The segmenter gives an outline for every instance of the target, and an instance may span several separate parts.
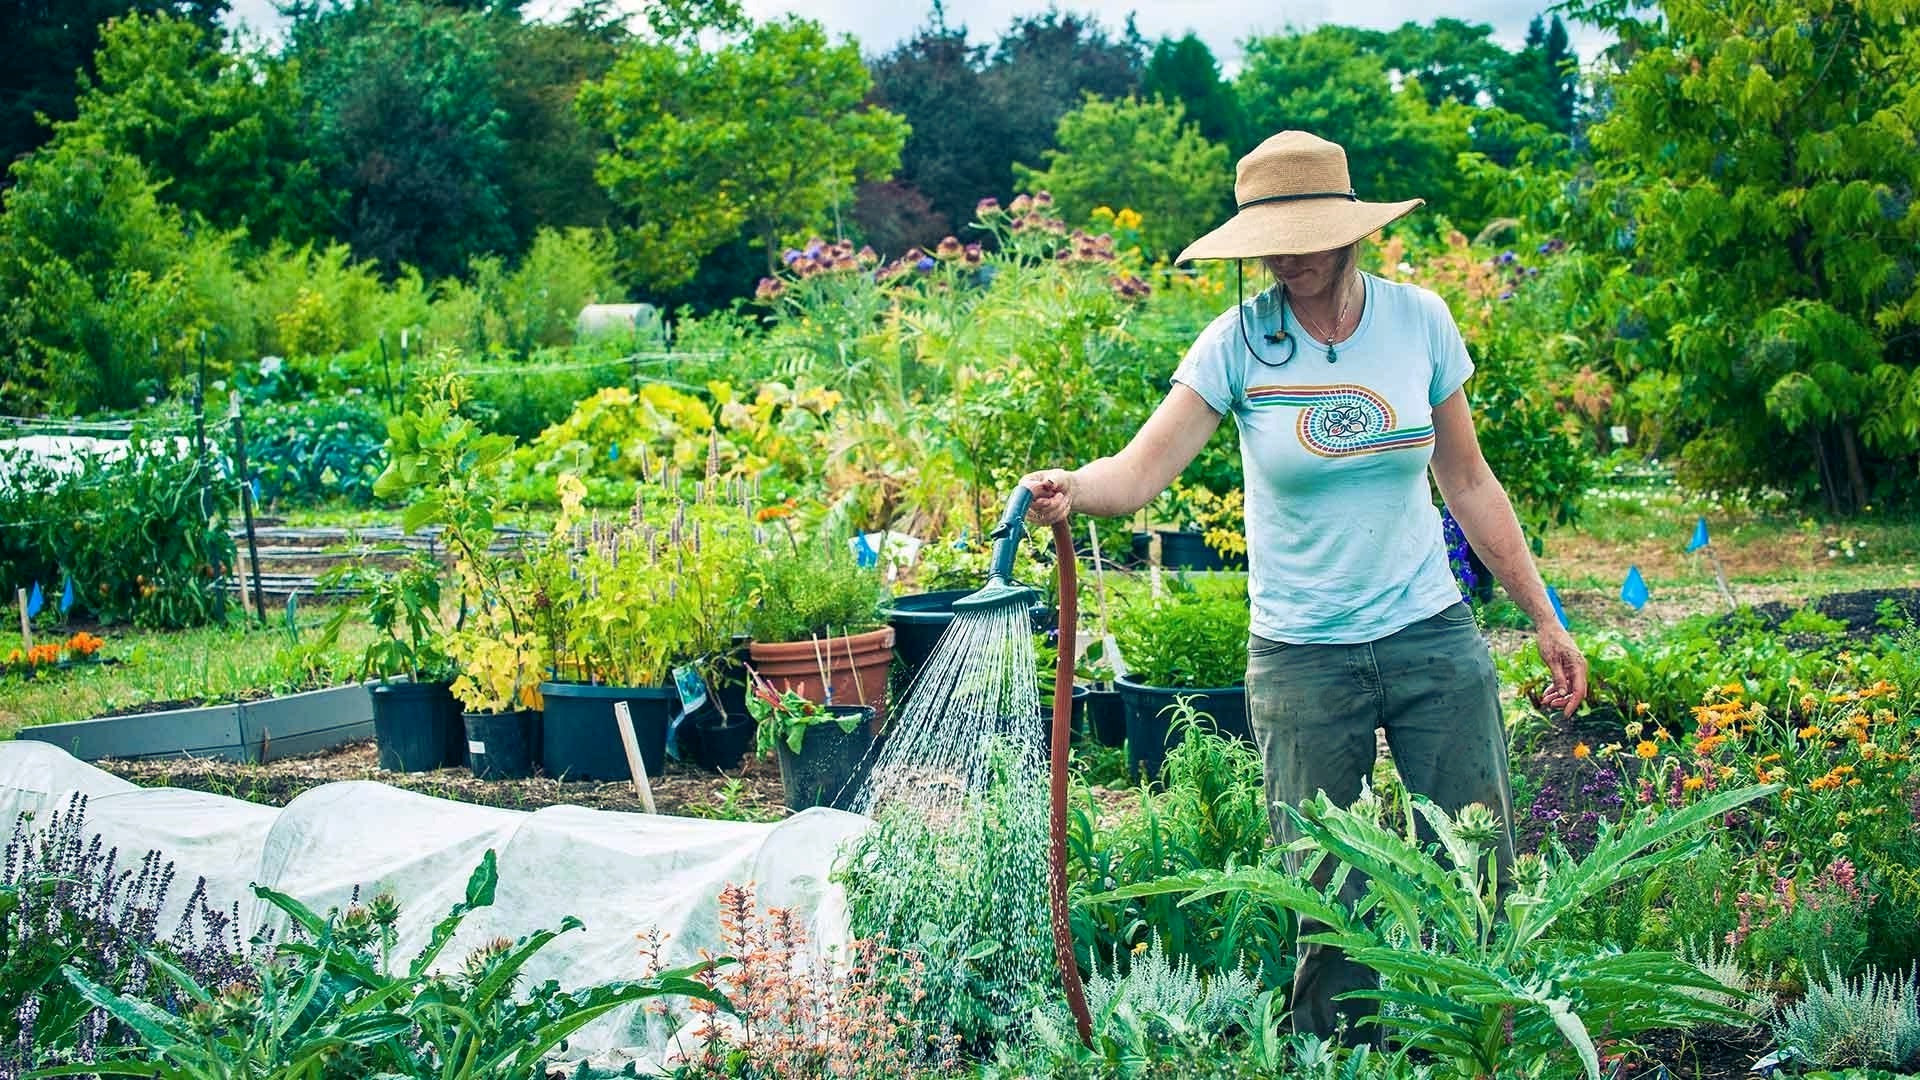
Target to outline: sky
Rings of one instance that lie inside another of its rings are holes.
[[[1231,72],[1237,65],[1240,40],[1261,34],[1312,27],[1330,21],[1369,28],[1390,29],[1410,20],[1428,21],[1440,14],[1494,26],[1494,39],[1512,48],[1523,44],[1529,21],[1553,0],[1450,0],[1444,11],[1421,10],[1400,0],[1292,0],[1270,5],[1249,4],[1244,0],[1063,0],[1061,9],[1094,15],[1115,34],[1132,12],[1143,35],[1149,40],[1195,32]],[[832,33],[853,35],[868,55],[883,53],[927,22],[931,0],[742,0],[749,14],[761,20],[791,11],[820,22]],[[974,42],[993,41],[1015,16],[1044,10],[1048,0],[947,0],[948,25],[965,26]],[[272,0],[231,0],[230,22],[243,22],[270,35],[280,22]],[[1572,43],[1583,63],[1590,61],[1607,37],[1591,28],[1575,24],[1568,27]],[[558,15],[571,6],[568,0],[528,0],[524,10],[531,17]],[[623,0],[620,6],[639,11],[641,3]]]

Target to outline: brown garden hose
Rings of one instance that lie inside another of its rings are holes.
[[[1049,889],[1055,955],[1067,1001],[1083,1044],[1092,1046],[1091,1019],[1074,953],[1068,905],[1066,868],[1068,767],[1076,644],[1077,604],[1076,557],[1069,525],[1063,520],[1053,524],[1058,593],[1058,637],[1051,735]]]

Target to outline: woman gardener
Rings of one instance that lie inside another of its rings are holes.
[[[1268,139],[1237,164],[1235,216],[1188,247],[1179,259],[1261,259],[1275,281],[1223,314],[1200,334],[1172,376],[1171,391],[1123,451],[1072,470],[1048,469],[1022,479],[1034,495],[1030,518],[1048,525],[1075,511],[1096,516],[1129,515],[1150,502],[1183,471],[1228,414],[1241,433],[1252,630],[1246,685],[1275,843],[1294,840],[1283,807],[1323,791],[1338,805],[1354,802],[1373,766],[1381,728],[1405,785],[1453,813],[1476,801],[1494,810],[1507,828],[1497,854],[1502,871],[1513,859],[1507,751],[1491,657],[1451,573],[1427,474],[1475,549],[1537,628],[1539,650],[1553,677],[1545,702],[1570,713],[1586,693],[1587,662],[1556,618],[1506,493],[1482,456],[1464,391],[1473,364],[1445,302],[1426,289],[1376,278],[1355,266],[1358,243],[1424,202],[1369,203],[1354,195],[1343,148],[1304,132],[1286,131]],[[1357,1027],[1372,1003],[1336,997],[1375,984],[1371,971],[1329,948],[1302,945],[1292,989],[1292,1021],[1297,1031],[1371,1041],[1373,1029]],[[1341,893],[1351,903],[1365,891],[1354,874]]]

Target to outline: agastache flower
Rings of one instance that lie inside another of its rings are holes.
[[[962,253],[963,249],[956,237],[949,235],[942,239],[936,248],[936,256],[944,261],[959,257]]]

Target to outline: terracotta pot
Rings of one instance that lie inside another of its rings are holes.
[[[886,718],[889,671],[893,658],[894,628],[890,626],[852,636],[784,643],[751,642],[749,646],[750,667],[776,691],[790,689],[811,701],[827,703],[827,687],[832,688],[831,703],[837,705],[869,705],[875,710],[874,728],[877,733]],[[822,682],[823,661],[828,677]]]

